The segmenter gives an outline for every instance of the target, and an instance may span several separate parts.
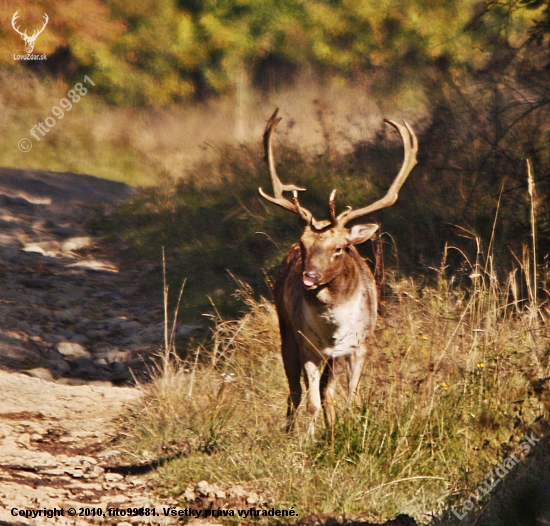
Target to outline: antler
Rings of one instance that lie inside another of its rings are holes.
[[[19,27],[17,27],[16,28],[15,23],[18,17],[18,11],[16,11],[13,16],[11,21],[13,29],[19,34],[24,37],[27,37],[26,30],[23,34],[19,29]]]
[[[356,210],[349,209],[341,213],[336,219],[339,226],[343,226],[350,221],[379,210],[393,205],[398,200],[398,193],[413,168],[417,163],[416,155],[418,151],[418,141],[416,135],[408,123],[404,120],[405,127],[389,119],[384,121],[397,129],[401,136],[404,144],[404,158],[402,166],[398,174],[384,197],[372,204]]]
[[[349,208],[336,217],[335,197],[336,189],[330,193],[329,204],[330,220],[316,221],[311,212],[300,205],[298,199],[298,191],[306,190],[291,184],[286,185],[281,182],[277,175],[272,151],[271,138],[273,132],[278,124],[282,119],[278,117],[278,107],[267,123],[263,138],[266,162],[267,162],[274,192],[274,198],[268,195],[259,187],[259,192],[265,199],[300,216],[302,220],[319,230],[329,226],[342,228],[350,221],[379,210],[393,205],[398,200],[398,193],[413,168],[417,163],[418,141],[416,135],[408,123],[404,119],[404,126],[390,120],[384,121],[399,131],[404,144],[404,160],[401,168],[385,196],[372,204],[356,210]],[[283,191],[292,191],[294,200],[290,201],[283,196]]]
[[[291,184],[283,184],[277,176],[272,150],[271,137],[273,132],[282,118],[277,117],[279,109],[277,108],[267,123],[263,138],[265,156],[264,158],[268,166],[274,193],[274,198],[265,193],[260,186],[259,191],[260,195],[269,201],[300,216],[305,222],[310,223],[313,219],[311,212],[300,205],[298,199],[298,191],[305,191],[305,188],[301,188]],[[292,202],[287,199],[283,196],[284,191],[293,191],[293,198]]]

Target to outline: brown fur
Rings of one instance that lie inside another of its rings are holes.
[[[290,388],[287,417],[287,430],[293,429],[295,414],[301,400],[302,390],[300,378],[303,374],[307,390],[308,411],[312,417],[311,432],[322,403],[328,423],[333,424],[335,416],[333,402],[337,373],[345,363],[348,380],[348,402],[353,399],[367,354],[366,341],[373,331],[376,323],[377,296],[374,278],[369,268],[349,239],[350,230],[340,228],[331,228],[319,233],[306,226],[300,242],[293,245],[284,259],[275,282],[274,293],[281,333],[283,361]],[[320,281],[312,287],[306,287],[303,281],[304,275],[313,270],[313,274],[320,274]],[[335,255],[336,246],[343,247],[339,255]],[[374,232],[377,225],[369,225]],[[321,376],[320,367],[324,369]]]

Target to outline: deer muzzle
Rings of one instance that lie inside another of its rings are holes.
[[[319,270],[315,268],[311,268],[304,271],[302,276],[302,280],[303,284],[306,289],[313,289],[317,287],[321,282],[322,278],[322,274]]]

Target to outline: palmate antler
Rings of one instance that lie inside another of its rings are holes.
[[[417,162],[418,142],[416,135],[408,123],[404,120],[404,126],[390,120],[384,120],[396,129],[401,135],[404,145],[404,160],[401,168],[385,196],[372,204],[354,211],[350,207],[339,215],[336,215],[335,197],[336,189],[330,193],[329,204],[330,220],[316,221],[310,211],[300,205],[298,199],[298,191],[306,190],[291,184],[286,185],[281,182],[277,175],[272,151],[271,138],[273,132],[281,119],[277,117],[278,107],[267,124],[264,134],[265,159],[268,165],[274,192],[274,197],[269,196],[259,187],[259,193],[268,201],[299,215],[303,221],[318,231],[329,226],[343,228],[348,222],[392,205],[397,201],[399,191],[406,179]],[[294,200],[290,201],[283,196],[283,191],[292,191]]]
[[[35,42],[38,37],[45,28],[49,20],[48,16],[45,12],[44,17],[44,22],[42,28],[39,30],[33,30],[33,34],[30,36],[28,36],[26,30],[23,32],[20,31],[19,27],[15,25],[18,17],[18,11],[16,11],[12,18],[11,24],[14,30],[19,34],[20,34],[24,41],[26,50],[29,54],[33,52]]]

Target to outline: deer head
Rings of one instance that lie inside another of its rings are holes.
[[[392,206],[397,200],[399,191],[412,169],[417,163],[416,156],[418,149],[417,136],[405,120],[403,126],[393,121],[384,120],[400,132],[404,145],[404,160],[401,168],[385,196],[372,204],[356,210],[349,207],[337,216],[335,198],[336,189],[332,191],[329,198],[329,219],[317,221],[310,212],[299,203],[298,192],[306,190],[292,184],[283,184],[277,175],[272,150],[271,137],[280,120],[277,109],[268,122],[263,137],[265,153],[275,197],[268,196],[260,187],[259,192],[263,198],[299,216],[303,226],[303,232],[300,241],[302,252],[303,270],[302,281],[305,289],[315,289],[331,280],[343,271],[346,264],[346,252],[350,251],[350,246],[360,244],[371,238],[379,227],[375,224],[354,225],[351,229],[345,226],[349,222],[384,208]],[[293,193],[292,202],[283,196],[284,191]]]

